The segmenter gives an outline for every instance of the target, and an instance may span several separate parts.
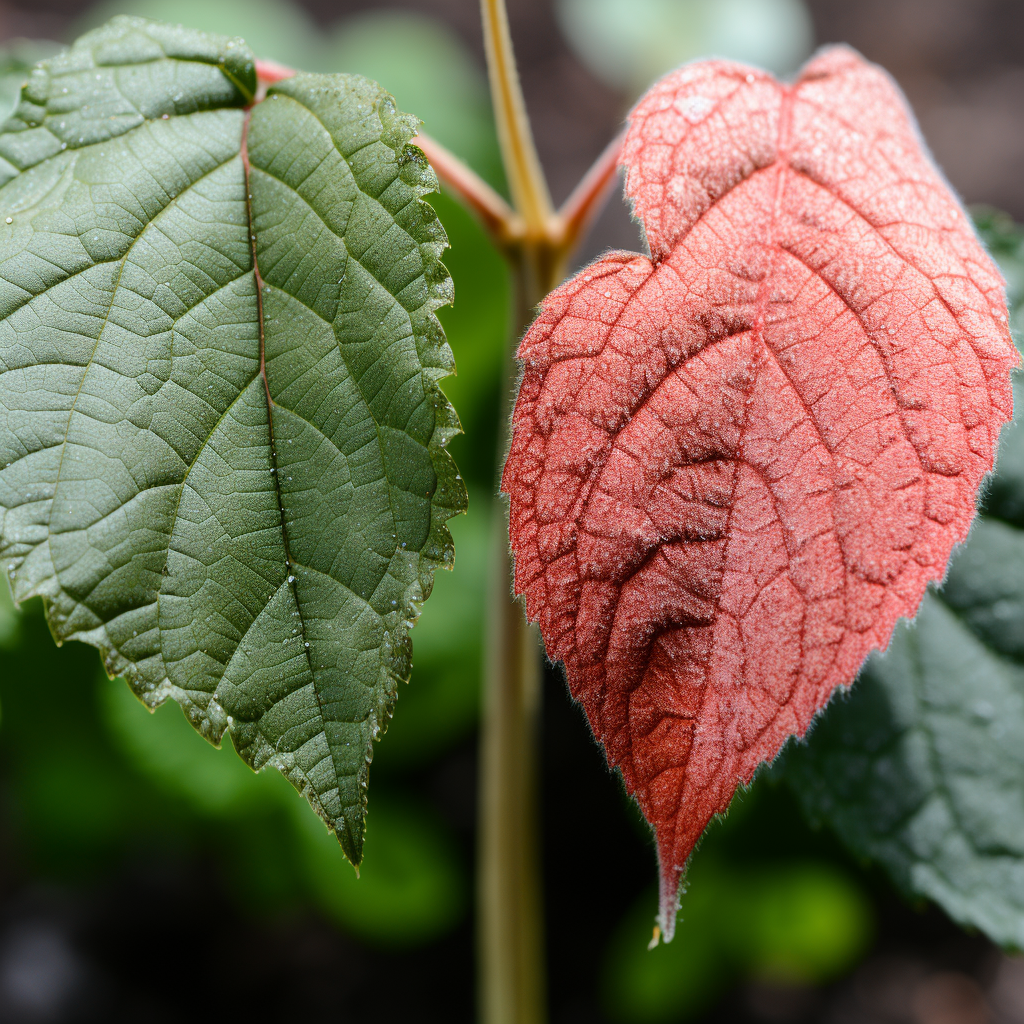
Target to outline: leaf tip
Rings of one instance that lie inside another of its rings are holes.
[[[662,940],[667,944],[673,940],[679,903],[678,896],[680,879],[682,874],[681,869],[670,863],[662,863],[660,867],[659,900],[659,908],[651,944],[647,948],[652,949]]]
[[[363,816],[359,815],[357,821],[352,821],[346,816],[341,817],[330,823],[330,827],[342,848],[346,857],[353,866],[358,878],[360,866],[363,858],[364,824]]]

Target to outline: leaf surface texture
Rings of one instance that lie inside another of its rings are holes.
[[[929,581],[942,579],[951,548],[969,532],[978,489],[1013,406],[1008,370],[1019,360],[1009,336],[1003,281],[959,205],[922,149],[911,116],[890,78],[846,48],[833,48],[812,59],[792,86],[748,67],[717,60],[688,65],[657,83],[632,113],[624,148],[627,188],[651,254],[611,253],[551,294],[519,349],[523,372],[502,488],[509,494],[516,586],[606,751],[656,830],[662,876],[661,927],[671,938],[680,873],[706,824],[793,733],[801,735],[836,687],[850,683],[870,650],[886,647],[898,617],[914,615]]]
[[[438,566],[450,566],[454,553],[444,521],[465,507],[465,490],[444,447],[459,425],[436,383],[454,367],[434,311],[452,298],[450,278],[440,261],[446,235],[423,198],[437,184],[420,151],[407,144],[417,127],[376,84],[354,75],[298,75],[255,104],[255,62],[245,43],[131,18],[116,18],[33,71],[19,105],[0,133],[0,485],[2,556],[17,600],[42,594],[56,639],[81,639],[100,647],[108,673],[123,675],[147,705],[178,699],[195,727],[215,743],[229,727],[237,750],[254,768],[275,765],[305,794],[356,864],[360,861],[371,745],[385,727],[410,664],[409,631]]]
[[[994,476],[988,484],[983,508],[965,545],[954,554],[943,589],[926,594],[913,627],[900,624],[886,653],[869,659],[848,699],[831,704],[804,743],[787,751],[779,768],[814,821],[829,823],[856,854],[880,862],[905,892],[937,901],[957,922],[984,930],[995,942],[1017,949],[1024,947],[1024,431],[1019,421],[1004,431]],[[1005,270],[1018,331],[1024,287],[1024,232],[987,215],[982,222],[982,235]],[[1016,407],[1024,406],[1024,387],[1018,372],[1014,383]]]

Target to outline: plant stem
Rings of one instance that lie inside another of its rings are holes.
[[[479,878],[480,1003],[482,1024],[542,1024],[547,1019],[545,978],[538,789],[541,652],[537,631],[527,623],[522,605],[513,598],[507,519],[503,513],[495,527],[489,585],[480,771],[479,809],[480,821]],[[535,307],[564,275],[564,259],[541,239],[534,245],[522,244],[507,250],[514,276],[514,322],[506,362],[499,459],[503,458],[516,373],[514,345],[533,318]]]
[[[584,176],[556,214],[551,215],[540,230],[529,229],[524,218],[466,164],[433,138],[421,132],[412,140],[424,153],[442,184],[453,192],[476,217],[517,274],[524,261],[548,267],[564,267],[602,208],[615,180],[624,132],[611,141]],[[546,282],[546,291],[560,283],[562,276],[545,270],[536,280]],[[538,301],[547,292],[538,285],[529,288]],[[528,319],[516,321],[517,329],[526,328]]]
[[[625,136],[624,129],[605,148],[560,208],[551,229],[552,242],[567,259],[578,242],[584,237],[603,206],[617,175],[620,154]]]
[[[515,208],[524,219],[529,232],[541,234],[554,212],[532,136],[517,72],[504,0],[481,0],[485,49],[497,130],[510,190]]]
[[[540,697],[540,648],[512,591],[507,525],[503,515],[495,537],[490,588],[481,744],[479,884],[480,1004],[482,1024],[545,1024],[546,1014],[541,870],[538,837],[538,725]],[[503,247],[515,276],[515,316],[513,345],[531,319],[534,307],[551,285],[559,261],[551,251],[549,233],[554,213],[530,130],[516,68],[504,0],[481,0],[484,39],[495,119],[513,205],[525,228],[519,238]],[[510,402],[516,368],[511,344],[506,354],[505,401]],[[509,408],[501,408],[501,457],[505,452]]]
[[[518,603],[511,599],[510,565],[506,524],[503,516],[495,523],[490,581],[485,692],[481,745],[479,905],[480,1009],[484,1024],[541,1024],[546,1019],[540,862],[537,826],[537,735],[540,694],[540,663],[537,640]]]

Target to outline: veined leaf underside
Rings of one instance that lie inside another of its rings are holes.
[[[424,195],[437,188],[434,175],[410,140],[417,127],[377,85],[357,76],[301,75],[277,86],[255,106],[254,60],[243,43],[120,17],[35,70],[0,138],[5,179],[0,194],[0,354],[2,554],[17,600],[43,595],[56,639],[81,639],[99,646],[110,674],[122,674],[150,707],[172,696],[211,742],[229,728],[238,751],[255,769],[271,763],[287,775],[334,830],[352,861],[360,860],[371,744],[384,728],[411,663],[408,634],[437,566],[450,566],[454,554],[445,521],[465,507],[465,490],[445,447],[459,423],[436,383],[454,367],[434,310],[451,299],[451,282],[439,258],[447,239]]]
[[[1004,430],[994,474],[987,486],[982,511],[964,545],[954,555],[942,589],[926,594],[914,625],[898,627],[886,653],[870,658],[848,698],[832,703],[804,743],[790,748],[776,772],[788,780],[813,820],[829,823],[857,855],[878,861],[904,891],[936,901],[956,921],[981,929],[996,942],[1018,949],[1024,946],[1024,614],[1024,428],[1019,420]],[[1008,280],[1011,320],[1019,332],[1024,264],[1024,234],[1006,218],[981,213],[981,233]],[[1024,381],[1019,370],[1014,379],[1014,406],[1019,410],[1024,399]]]

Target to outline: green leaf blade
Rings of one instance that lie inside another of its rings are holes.
[[[454,368],[434,310],[452,298],[440,255],[447,241],[437,219],[422,197],[437,187],[421,154],[408,144],[416,120],[396,112],[391,98],[368,80],[349,76],[300,76],[249,110],[253,59],[240,43],[120,17],[40,68],[0,143],[77,116],[80,124],[115,74],[138,116],[102,107],[107,135],[78,128],[76,144],[25,164],[0,191],[0,547],[18,600],[42,593],[56,638],[93,642],[147,704],[177,699],[201,734],[216,743],[230,727],[238,750],[256,770],[270,764],[284,772],[360,862],[371,744],[387,726],[399,683],[410,675],[409,629],[429,593],[434,569],[452,565],[446,519],[465,508],[465,490],[445,447],[459,425],[436,381]]]
[[[249,185],[264,309],[266,378],[273,405],[273,453],[298,614],[294,621],[308,653],[309,680],[324,726],[325,755],[319,748],[308,755],[330,759],[338,792],[316,793],[331,819],[358,820],[372,743],[391,716],[398,680],[408,677],[410,666],[404,626],[429,591],[433,567],[450,562],[451,542],[443,522],[464,500],[464,491],[444,447],[457,425],[430,371],[451,372],[452,360],[433,313],[450,298],[450,283],[438,259],[447,239],[421,197],[437,186],[430,171],[407,146],[416,128],[414,120],[397,114],[389,97],[374,84],[360,77],[301,75],[278,86],[253,113],[248,137]],[[359,860],[361,828],[341,838],[351,858]],[[251,754],[259,762],[271,748],[259,746]]]
[[[88,147],[122,136],[150,120],[249,104],[256,91],[255,59],[242,40],[218,37],[122,15],[79,39],[71,48],[39,65],[31,72],[20,103],[3,127],[0,154],[9,164],[7,178],[13,176],[12,170],[25,171],[60,152]]]

